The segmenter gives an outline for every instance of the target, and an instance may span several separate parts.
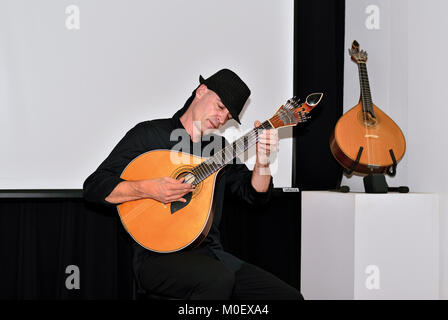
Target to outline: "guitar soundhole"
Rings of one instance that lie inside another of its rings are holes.
[[[188,183],[192,184],[196,181],[196,177],[191,171],[193,168],[193,166],[182,166],[178,168],[170,175],[173,179],[178,179],[185,178],[184,183]],[[200,184],[196,185],[195,189],[193,192],[193,197],[200,191],[202,183],[198,183]]]
[[[182,197],[187,200],[186,201],[185,203],[179,201],[171,202],[171,214],[172,214],[181,209],[187,206],[190,202],[199,192],[201,188],[202,184],[200,183],[195,187],[194,191],[187,194]],[[196,179],[196,177],[190,172],[192,171],[178,171],[172,176],[176,179],[178,179],[185,178],[184,183],[188,183],[193,184]]]
[[[182,172],[175,178],[178,179],[185,178],[184,183],[186,183],[193,184],[196,179],[196,177],[190,172]]]

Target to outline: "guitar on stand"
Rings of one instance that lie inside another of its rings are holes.
[[[404,155],[406,147],[405,139],[401,130],[395,122],[373,103],[370,88],[367,70],[367,52],[359,49],[359,44],[355,39],[349,52],[351,59],[358,64],[360,87],[360,100],[358,104],[344,114],[338,121],[330,138],[330,148],[334,157],[344,168],[345,173],[349,176],[353,174],[364,176],[365,191],[369,193],[385,193],[392,191],[407,192],[405,187],[395,190],[387,186],[385,175],[395,176],[397,165]]]

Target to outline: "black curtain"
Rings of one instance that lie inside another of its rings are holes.
[[[333,157],[329,148],[329,137],[343,111],[343,73],[344,61],[345,1],[341,0],[330,1],[326,0],[296,0],[294,11],[294,95],[303,99],[312,92],[323,92],[324,96],[320,104],[311,113],[311,120],[304,124],[300,124],[294,128],[293,151],[293,178],[292,185],[303,190],[324,190],[336,188],[340,183],[342,176],[342,169]]]
[[[132,299],[133,287],[131,262],[132,254],[129,237],[122,227],[115,207],[92,206],[80,199],[0,199],[0,299]],[[66,280],[75,273],[68,266],[76,266],[79,270],[79,289],[75,289],[70,285],[66,287]]]
[[[82,198],[61,198],[55,199],[37,198],[21,199],[0,199],[0,299],[134,299],[135,295],[132,266],[132,240],[121,225],[116,208],[93,205],[85,202]],[[300,205],[298,193],[285,193],[280,189],[274,189],[271,204],[253,209],[228,193],[221,225],[222,242],[226,250],[235,254],[241,258],[271,272],[293,286],[299,288],[300,252]],[[80,289],[68,289],[65,282],[74,273],[66,270],[70,266],[75,266],[79,269]]]
[[[271,201],[263,207],[250,207],[242,201],[226,192],[223,218],[221,224],[221,239],[225,250],[248,262],[267,270],[292,286],[300,289],[300,198],[298,192],[284,192],[279,187],[273,190]]]

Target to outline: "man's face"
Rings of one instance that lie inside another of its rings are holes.
[[[204,85],[199,88],[198,96],[200,103],[200,107],[195,111],[194,119],[198,122],[196,126],[200,123],[200,129],[202,134],[207,133],[207,131],[219,129],[221,127],[232,117],[228,110],[223,103],[219,97],[214,91],[210,90]]]

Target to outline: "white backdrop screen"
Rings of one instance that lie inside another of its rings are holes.
[[[281,104],[292,96],[293,74],[293,1],[257,0],[248,1],[232,0],[168,0],[115,0],[75,1],[53,0],[28,1],[20,0],[1,0],[0,5],[0,151],[0,189],[81,189],[83,181],[100,163],[129,129],[139,122],[152,119],[171,117],[184,103],[198,83],[199,74],[208,77],[222,68],[231,68],[251,87],[251,98],[240,116],[242,123],[241,128],[232,120],[221,132],[231,141],[252,129],[254,120],[263,121],[271,117]],[[291,183],[292,142],[290,129],[284,129],[280,131],[281,141],[278,155],[271,167],[276,187],[288,187]],[[248,168],[253,166],[254,157],[249,155]]]

